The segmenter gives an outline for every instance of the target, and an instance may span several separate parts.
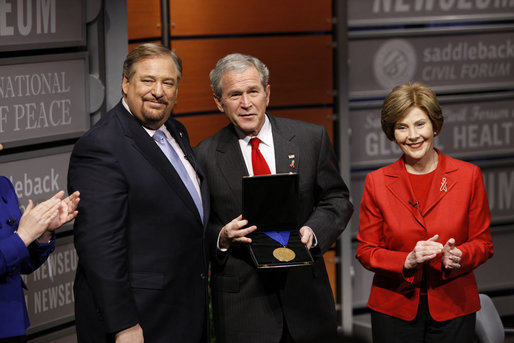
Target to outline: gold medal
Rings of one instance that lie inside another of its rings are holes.
[[[295,255],[294,251],[288,248],[284,247],[279,247],[281,248],[276,248],[273,252],[273,256],[278,260],[282,262],[288,262],[294,259],[296,255]]]

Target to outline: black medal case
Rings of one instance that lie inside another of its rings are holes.
[[[299,196],[299,175],[295,173],[252,176],[243,177],[242,184],[242,210],[243,218],[248,220],[248,226],[256,225],[258,229],[249,235],[253,242],[249,246],[249,251],[256,268],[277,268],[282,267],[305,266],[313,264],[313,258],[306,246],[301,243],[301,237],[299,232],[300,226],[298,222]],[[285,232],[290,232],[289,240],[285,245],[269,237],[265,232]]]

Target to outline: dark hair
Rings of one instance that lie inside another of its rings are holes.
[[[405,115],[406,111],[413,107],[417,107],[425,112],[429,118],[434,129],[435,135],[439,134],[443,126],[444,118],[438,101],[434,92],[424,84],[417,82],[409,82],[409,84],[396,86],[384,100],[381,112],[381,121],[382,129],[389,140],[394,141],[394,131],[395,123]]]
[[[129,53],[126,58],[123,65],[123,76],[129,80],[135,72],[134,65],[138,62],[144,59],[159,56],[167,56],[171,57],[175,64],[177,68],[178,73],[177,80],[179,83],[182,75],[182,62],[176,53],[165,47],[154,43],[146,43],[138,46]]]

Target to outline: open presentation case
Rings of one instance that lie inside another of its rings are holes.
[[[249,235],[253,242],[249,246],[250,253],[257,268],[270,268],[300,266],[313,264],[313,259],[307,247],[301,243],[299,229],[298,217],[299,199],[299,175],[294,173],[276,174],[243,177],[242,197],[243,217],[248,220],[248,226],[256,225],[258,229]]]

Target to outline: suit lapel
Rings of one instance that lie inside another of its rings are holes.
[[[397,198],[402,206],[406,207],[409,211],[423,227],[425,227],[424,220],[418,208],[415,204],[412,204],[412,200],[415,199],[404,164],[403,157],[402,157],[393,164],[385,168],[384,173],[387,179],[386,184],[387,189]]]
[[[141,125],[120,103],[121,108],[119,112],[122,125],[125,135],[131,142],[131,143],[144,157],[162,176],[171,189],[183,200],[189,210],[200,219],[196,206],[187,189],[167,158],[154,141],[143,128]],[[177,132],[171,119],[166,124],[167,128]]]
[[[165,124],[167,129],[178,144],[184,153],[186,158],[196,171],[198,172],[199,170],[197,163],[191,148],[190,147],[188,137],[186,132],[178,128],[173,119],[169,119]]]
[[[439,165],[434,176],[427,198],[427,206],[423,206],[423,216],[427,213],[435,206],[452,190],[455,185],[457,181],[451,178],[451,172],[455,171],[456,167],[451,165],[450,161],[442,154],[438,150],[439,156]]]
[[[420,224],[424,227],[424,221],[423,217],[445,197],[454,187],[457,181],[451,177],[451,173],[456,170],[455,165],[451,164],[449,159],[438,151],[440,164],[436,170],[432,183],[427,196],[426,206],[422,206],[422,212],[419,211],[417,207],[410,205],[408,200],[415,199],[404,164],[403,157],[393,164],[386,168],[385,175],[389,177],[386,186],[400,202],[404,207],[405,205],[415,217]]]
[[[295,132],[272,116],[268,115],[271,123],[274,143],[276,172],[281,173],[298,172],[298,168],[300,161],[299,150],[297,146],[294,142]]]
[[[215,163],[219,165],[218,169],[227,186],[228,186],[232,193],[233,199],[237,199],[239,206],[238,208],[241,208],[241,200],[242,178],[249,175],[239,144],[237,136],[232,125],[230,125],[223,129],[220,139],[216,148]]]

